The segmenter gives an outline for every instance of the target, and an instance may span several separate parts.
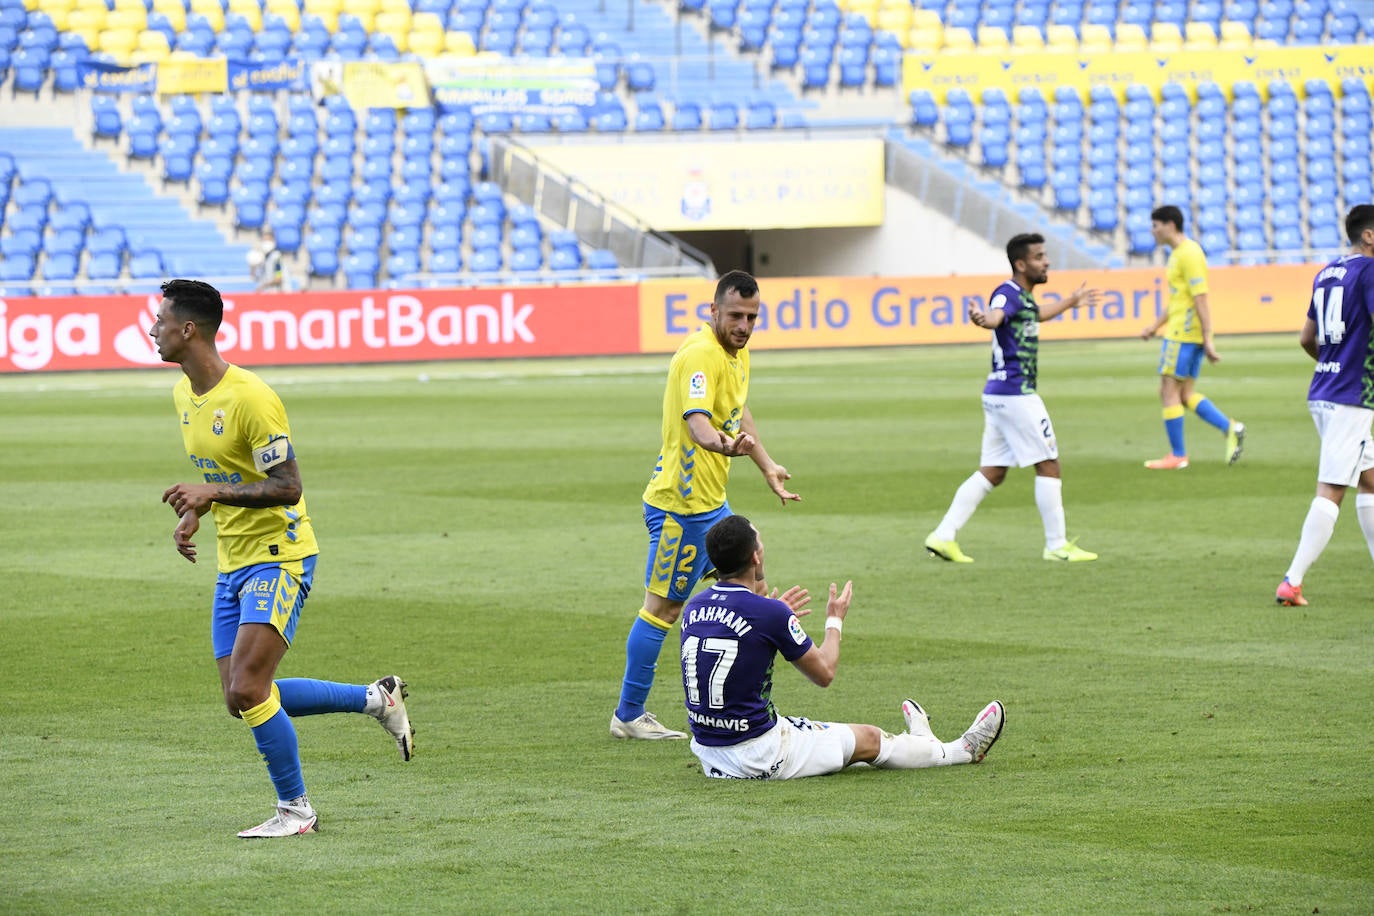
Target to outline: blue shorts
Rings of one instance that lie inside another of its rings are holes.
[[[228,573],[220,573],[216,584],[212,617],[212,643],[216,660],[232,654],[239,626],[248,623],[268,624],[276,629],[289,646],[292,640],[304,602],[311,588],[317,557],[311,556],[301,560],[251,565]]]
[[[719,509],[692,515],[679,515],[644,503],[644,518],[650,539],[645,575],[645,587],[647,591],[676,602],[686,602],[703,575],[714,572],[705,550],[706,533],[716,522],[733,514],[727,502]]]
[[[1179,379],[1195,379],[1199,376],[1205,352],[1202,344],[1165,339],[1162,344],[1158,374],[1169,376]]]

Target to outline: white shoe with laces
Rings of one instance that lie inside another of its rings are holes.
[[[905,699],[902,704],[902,712],[906,722],[908,734],[926,737],[934,737],[929,722],[929,717],[920,705],[911,699]]]
[[[621,721],[613,714],[610,724],[610,733],[614,738],[623,739],[661,740],[666,739],[684,739],[688,736],[682,732],[670,729],[662,725],[652,713],[647,712],[628,722]]]
[[[981,762],[1000,735],[1005,719],[1004,709],[999,701],[993,701],[985,707],[962,737],[962,743],[971,756],[973,764]]]
[[[308,802],[303,805],[279,805],[273,817],[258,826],[240,832],[236,835],[241,838],[275,838],[301,835],[318,832],[318,815]]]
[[[375,717],[396,742],[403,761],[411,760],[414,748],[414,730],[410,723],[404,699],[408,696],[407,685],[399,676],[389,675],[374,682],[371,686],[380,699],[381,705],[376,711],[368,713]]]

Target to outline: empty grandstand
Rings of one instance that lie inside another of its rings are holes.
[[[312,287],[392,288],[711,272],[711,258],[751,256],[745,243],[662,231],[600,189],[538,161],[541,144],[595,142],[655,145],[874,136],[887,144],[888,237],[874,270],[893,270],[923,213],[934,212],[967,234],[970,249],[1020,227],[1046,227],[1061,265],[1112,265],[1154,257],[1148,212],[1161,202],[1181,205],[1210,258],[1243,262],[1316,258],[1340,246],[1336,213],[1371,198],[1371,71],[1345,63],[1374,37],[1374,3],[1339,0],[1143,0],[1121,3],[1098,0],[844,0],[371,0],[0,0],[0,285],[8,295],[145,291],[171,273],[214,277],[227,289],[250,289],[249,256],[269,229],[294,281]]]

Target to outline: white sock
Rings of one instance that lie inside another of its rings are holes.
[[[366,698],[363,713],[375,717],[379,715],[385,707],[384,700],[380,691],[374,682],[366,687]]]
[[[955,759],[950,746],[941,742],[933,736],[919,736],[908,734],[889,735],[884,733],[880,740],[880,750],[872,765],[876,767],[894,769],[914,769],[968,762],[971,758],[965,751],[963,760]]]
[[[1372,558],[1374,558],[1374,494],[1366,493],[1361,493],[1356,496],[1356,511],[1360,526],[1363,533]]]
[[[958,489],[946,514],[934,532],[934,536],[940,540],[951,541],[956,539],[958,532],[972,516],[981,502],[995,488],[980,471],[975,471]]]
[[[1065,514],[1062,501],[1062,479],[1043,476],[1035,476],[1035,498],[1043,523],[1047,549],[1054,550],[1067,544]]]
[[[1291,585],[1301,585],[1306,571],[1315,563],[1331,539],[1339,512],[1339,505],[1319,495],[1313,499],[1302,528],[1299,545],[1286,576]]]

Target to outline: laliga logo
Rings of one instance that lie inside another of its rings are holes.
[[[157,317],[158,299],[149,295],[145,311],[138,313],[133,325],[122,328],[114,337],[114,349],[119,356],[131,363],[138,365],[158,365],[162,361],[148,332]]]

